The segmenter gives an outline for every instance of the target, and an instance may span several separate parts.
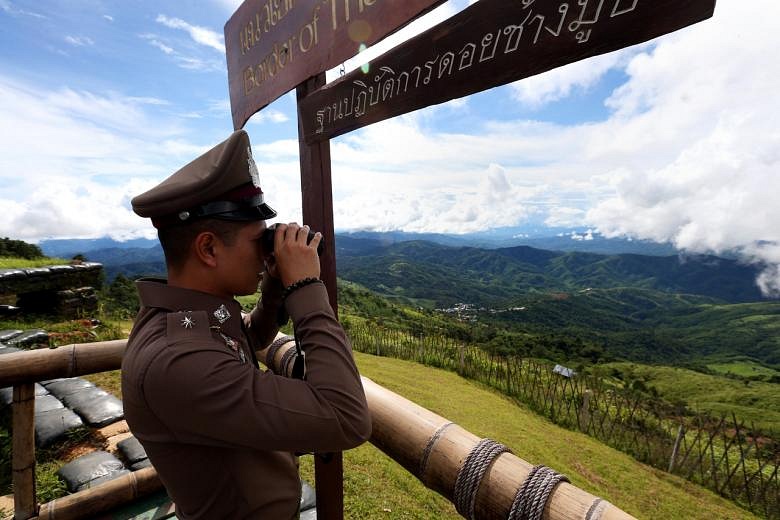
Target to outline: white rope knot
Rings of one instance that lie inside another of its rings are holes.
[[[487,438],[479,441],[466,458],[457,475],[453,497],[453,501],[459,514],[471,520],[475,520],[475,507],[477,493],[481,482],[485,474],[492,463],[500,454],[511,451],[507,446]]]
[[[542,515],[549,496],[559,482],[569,482],[567,477],[543,465],[537,465],[531,471],[518,490],[508,516],[508,520],[542,520]]]

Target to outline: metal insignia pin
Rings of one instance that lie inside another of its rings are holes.
[[[228,320],[231,316],[228,310],[223,303],[220,307],[215,310],[213,314],[220,324],[221,324]]]
[[[185,315],[181,321],[181,325],[186,329],[191,329],[194,327],[195,323],[193,319],[189,315]]]

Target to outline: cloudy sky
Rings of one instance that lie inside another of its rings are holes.
[[[338,230],[361,229],[454,232],[468,232],[511,226],[589,227],[604,234],[667,241],[692,252],[740,251],[744,259],[768,265],[760,281],[768,291],[780,292],[780,58],[780,33],[773,27],[780,13],[777,0],[718,0],[715,18],[649,43],[577,63],[542,75],[371,126],[332,141],[335,219]],[[135,0],[131,2],[100,0],[0,0],[0,235],[35,241],[45,237],[154,236],[150,224],[131,213],[129,201],[231,133],[222,26],[239,4],[237,0]],[[301,218],[294,94],[287,94],[250,120],[248,127],[266,196],[284,221]],[[346,71],[400,41],[455,14],[473,1],[451,0],[376,48],[345,64]]]

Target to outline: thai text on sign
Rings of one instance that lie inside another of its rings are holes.
[[[444,0],[246,0],[225,25],[225,36],[231,105],[234,127],[242,127],[251,115],[310,77],[333,67],[357,54],[361,49],[378,41],[401,26]]]
[[[308,143],[330,138],[378,121],[527,77],[579,60],[643,42],[711,17],[714,11],[715,0],[481,0],[455,16],[374,60],[366,72],[357,70],[322,88],[301,101],[300,110],[304,136]]]

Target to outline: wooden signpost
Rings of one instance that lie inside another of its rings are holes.
[[[713,16],[715,0],[481,0],[455,16],[374,60],[366,73],[358,69],[309,96],[300,105],[304,137],[308,143],[334,137],[369,124],[541,73],[563,65],[646,41]]]
[[[334,308],[337,312],[335,252],[329,138],[414,110],[538,74],[576,61],[640,43],[712,17],[716,0],[480,0],[458,14],[376,59],[365,72],[359,69],[326,86],[324,72],[358,53],[362,45],[371,45],[440,3],[444,0],[246,0],[226,24],[225,34],[233,127],[241,128],[254,113],[293,88],[297,90],[303,221],[324,234],[326,247],[321,257],[322,273]],[[342,459],[340,453],[315,457],[318,519],[324,520],[343,519]]]
[[[242,127],[252,114],[311,77],[331,68],[356,55],[363,46],[371,45],[443,1],[434,0],[245,0],[224,27],[231,105],[234,128]]]

